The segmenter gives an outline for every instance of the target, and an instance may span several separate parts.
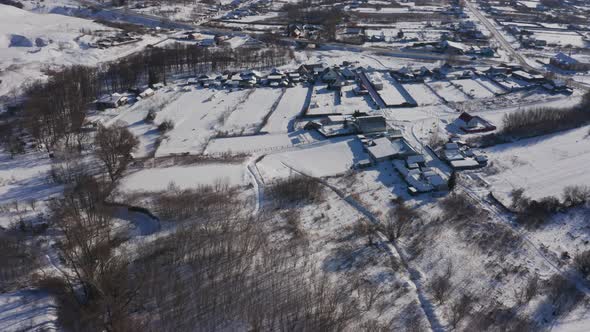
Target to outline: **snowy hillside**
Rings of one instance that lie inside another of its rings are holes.
[[[0,81],[0,96],[5,95],[21,85],[45,77],[43,71],[69,65],[83,65],[92,66],[101,62],[110,61],[141,49],[146,45],[159,39],[155,37],[148,37],[136,43],[107,49],[90,48],[90,44],[96,41],[102,35],[113,34],[116,30],[88,20],[54,14],[39,14],[26,11],[10,6],[0,5]]]

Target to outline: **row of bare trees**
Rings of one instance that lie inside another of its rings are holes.
[[[502,129],[498,132],[476,138],[471,138],[470,143],[481,146],[489,146],[509,142],[514,138],[519,139],[532,137],[554,133],[562,130],[566,130],[580,127],[590,123],[590,91],[583,96],[581,101],[576,105],[566,108],[541,108],[524,110],[517,112],[508,113],[504,116]]]

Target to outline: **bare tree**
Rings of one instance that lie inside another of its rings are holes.
[[[141,285],[140,278],[128,275],[129,261],[124,253],[115,253],[115,249],[121,241],[113,236],[113,221],[111,209],[104,205],[104,199],[108,195],[107,186],[98,182],[91,177],[87,177],[65,192],[64,198],[53,202],[51,207],[53,220],[63,236],[59,246],[61,254],[68,269],[60,269],[67,292],[62,309],[68,311],[71,318],[68,322],[84,330],[118,331],[119,327],[126,326],[130,306]]]
[[[395,201],[397,203],[396,207],[389,214],[388,218],[385,223],[383,230],[386,235],[391,242],[398,238],[404,235],[411,227],[414,223],[418,221],[420,217],[417,211],[407,206],[400,198]]]
[[[101,160],[105,167],[109,176],[113,182],[117,181],[132,160],[132,153],[139,143],[138,139],[125,127],[119,124],[108,127],[101,126],[98,130],[95,139],[97,157]]]
[[[528,279],[526,284],[524,288],[515,291],[515,297],[518,304],[525,304],[529,302],[538,294],[540,286],[538,276],[535,274]]]
[[[469,316],[473,308],[473,304],[475,303],[475,298],[469,294],[462,294],[461,296],[454,300],[451,304],[449,308],[449,318],[452,328],[456,329],[459,323],[464,320],[465,317]]]
[[[453,286],[451,280],[453,272],[453,268],[451,263],[449,262],[444,273],[436,276],[433,279],[429,285],[434,297],[440,304],[444,303],[447,299],[451,291]]]
[[[577,270],[586,278],[590,275],[590,250],[588,250],[577,254],[574,258],[574,264]]]

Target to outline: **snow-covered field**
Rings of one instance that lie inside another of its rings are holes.
[[[53,68],[66,65],[92,65],[122,57],[141,49],[161,38],[149,36],[144,36],[142,40],[137,43],[105,49],[90,48],[88,44],[93,42],[103,34],[113,33],[115,30],[89,20],[54,14],[41,14],[33,13],[10,6],[0,5],[0,81],[0,96],[4,95],[26,83],[45,77],[43,71],[48,68]],[[86,32],[93,32],[92,36]]]
[[[172,184],[181,189],[188,189],[195,188],[206,185],[227,184],[233,186],[237,186],[246,184],[245,173],[245,166],[241,164],[219,163],[208,163],[191,166],[176,166],[160,168],[154,168],[144,169],[131,174],[123,179],[120,188],[123,192],[145,191],[152,192],[164,191]]]
[[[564,31],[557,32],[555,31],[545,31],[541,32],[535,31],[534,37],[538,39],[547,41],[548,44],[555,44],[560,46],[564,46],[569,45],[573,47],[587,47],[588,43],[583,40],[582,36],[574,32]]]
[[[354,89],[358,86],[355,84],[350,84],[352,85],[347,85],[341,88],[341,93],[340,104],[335,107],[335,109],[338,113],[347,114],[353,113],[355,111],[367,112],[373,109],[373,104],[372,100],[368,95],[362,96],[358,96],[354,93]]]
[[[525,194],[534,199],[550,196],[560,196],[566,186],[573,185],[590,184],[590,174],[585,166],[590,164],[590,138],[589,133],[590,127],[586,126],[581,128],[555,134],[523,140],[513,143],[499,145],[485,150],[493,167],[499,172],[486,178],[491,184],[491,190],[504,200],[509,201],[510,192],[514,189],[525,188]]]

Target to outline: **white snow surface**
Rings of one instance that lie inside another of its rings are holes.
[[[157,39],[156,37],[148,37],[137,43],[119,47],[114,47],[107,49],[89,48],[89,44],[98,37],[85,34],[80,31],[116,31],[89,20],[54,14],[39,14],[26,11],[10,6],[0,5],[0,81],[0,96],[4,95],[25,83],[45,77],[41,70],[48,67],[71,65],[95,65],[100,62],[110,61],[136,51]]]
[[[351,168],[355,162],[367,158],[366,153],[362,151],[362,144],[357,138],[339,138],[329,140],[317,146],[291,151],[272,154],[265,156],[257,165],[264,179],[270,179],[281,178],[290,176],[292,172],[289,167],[315,177],[333,176],[344,173]]]
[[[214,185],[218,183],[228,184],[233,186],[246,184],[245,173],[245,166],[240,164],[220,163],[213,163],[190,166],[174,166],[170,167],[145,169],[131,174],[123,179],[121,186],[122,191],[127,192],[141,191],[156,192],[166,190],[171,183],[181,189],[187,189],[194,188],[205,185]]]
[[[522,140],[514,143],[504,144],[486,149],[490,162],[500,170],[498,174],[487,177],[495,194],[508,201],[511,190],[524,187],[526,195],[534,199],[550,196],[560,196],[566,186],[573,185],[590,184],[590,174],[586,166],[590,164],[590,147],[589,126],[560,133]]]

